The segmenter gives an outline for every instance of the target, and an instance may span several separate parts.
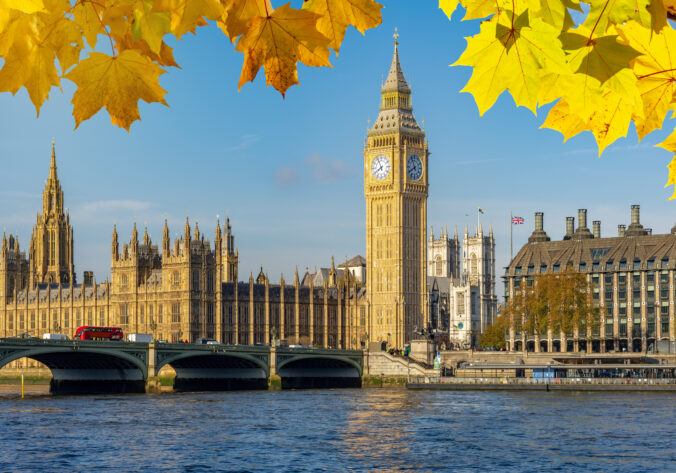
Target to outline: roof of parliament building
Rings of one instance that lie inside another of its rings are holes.
[[[560,241],[552,241],[543,229],[543,215],[540,211],[535,214],[535,228],[528,241],[513,259],[506,270],[505,277],[526,276],[551,271],[556,272],[569,268],[582,272],[596,272],[646,270],[676,268],[676,224],[671,230],[670,234],[653,235],[651,229],[644,228],[640,222],[638,205],[631,205],[631,225],[618,225],[618,236],[601,238],[600,221],[594,221],[592,232],[587,226],[586,209],[579,209],[578,214],[578,227],[574,230],[574,217],[568,217],[566,221],[566,235]]]

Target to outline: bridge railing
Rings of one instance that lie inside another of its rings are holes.
[[[676,385],[676,378],[570,378],[511,378],[507,377],[503,378],[485,377],[411,377],[411,383],[416,384],[502,384],[525,385],[548,384],[575,385],[625,385],[629,384],[636,385]]]

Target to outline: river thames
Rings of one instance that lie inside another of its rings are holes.
[[[266,471],[387,472],[410,471],[605,471],[624,472],[649,471],[676,471],[676,395],[669,393],[567,393],[410,391],[384,388],[374,389],[90,396],[65,397],[31,396],[22,400],[10,395],[0,396],[0,472],[90,471],[224,471],[243,472]]]

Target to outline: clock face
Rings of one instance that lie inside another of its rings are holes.
[[[372,163],[371,170],[372,174],[376,179],[381,180],[385,179],[389,174],[391,165],[389,159],[383,155],[379,155],[374,159]]]
[[[410,155],[407,160],[407,172],[409,176],[412,180],[416,180],[420,178],[422,174],[422,163],[420,159],[417,155]]]

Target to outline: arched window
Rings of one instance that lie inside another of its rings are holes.
[[[55,233],[53,230],[49,232],[49,252],[48,257],[49,265],[54,265],[55,263]]]
[[[435,259],[436,267],[436,274],[437,276],[441,276],[442,275],[443,265],[441,258],[441,256],[437,255]]]
[[[478,270],[477,256],[473,253],[471,256],[471,261],[470,266],[471,270],[471,274],[477,274]]]

